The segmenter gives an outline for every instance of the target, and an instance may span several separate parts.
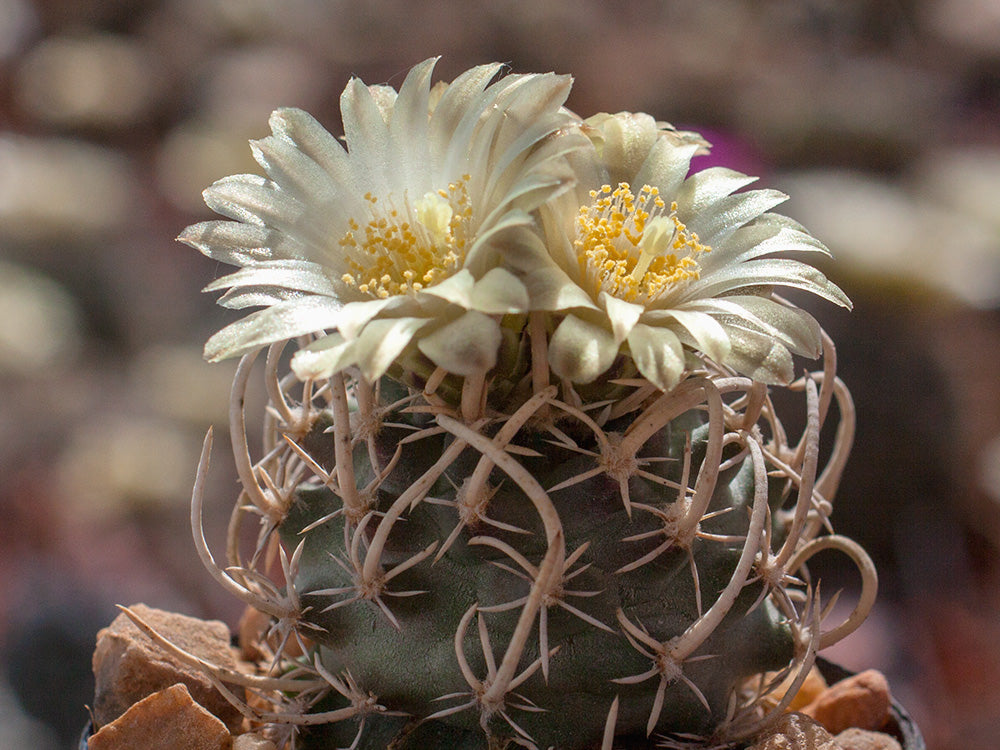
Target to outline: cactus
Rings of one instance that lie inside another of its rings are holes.
[[[774,191],[735,192],[750,179],[724,169],[685,176],[689,160],[708,144],[643,115],[601,116],[584,121],[561,107],[569,82],[557,76],[510,76],[488,86],[496,67],[473,69],[434,97],[430,60],[412,71],[397,94],[351,82],[342,101],[348,151],[303,113],[282,110],[272,118],[273,135],[253,147],[270,178],[229,178],[205,192],[210,206],[237,220],[192,226],[181,238],[211,256],[245,268],[213,284],[229,307],[266,306],[213,337],[205,351],[210,358],[242,355],[232,391],[230,430],[243,491],[232,513],[225,568],[215,562],[200,525],[202,493],[212,440],[206,438],[192,510],[196,547],[213,576],[267,620],[254,639],[264,670],[257,676],[212,673],[223,691],[277,740],[305,748],[493,750],[510,746],[575,750],[711,743],[737,743],[778,718],[819,651],[862,622],[875,594],[875,575],[862,548],[830,532],[831,503],[852,441],[853,411],[848,391],[835,375],[835,347],[810,316],[772,293],[773,285],[797,287],[846,305],[844,294],[810,266],[771,254],[826,251],[793,221],[766,211],[784,197]],[[829,547],[849,555],[863,574],[860,600],[843,624],[824,628],[825,605],[805,562]],[[267,404],[262,448],[250,449],[244,399],[261,348]],[[802,435],[790,440],[771,397],[777,386],[804,399]],[[792,381],[792,354],[824,357],[823,368]],[[833,412],[840,420],[821,468],[820,434]],[[243,526],[255,517],[260,523],[252,553],[242,550]],[[414,163],[439,176],[439,185],[415,177]],[[334,195],[349,206],[338,230]],[[345,194],[371,183],[360,204]],[[386,155],[404,161],[383,174]]]

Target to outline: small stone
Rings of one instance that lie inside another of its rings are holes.
[[[869,730],[877,730],[883,727],[889,719],[891,697],[886,677],[876,670],[867,670],[840,681],[825,690],[811,703],[801,710],[806,714],[814,718],[832,733],[836,734],[853,727]]]
[[[137,628],[124,613],[99,632],[93,660],[96,688],[93,714],[96,726],[101,727],[125,713],[133,704],[151,694],[178,683],[183,683],[195,701],[217,717],[231,730],[237,730],[243,717],[215,688],[204,674],[181,663],[166,653]],[[230,644],[229,628],[221,621],[207,621],[154,609],[138,603],[130,608],[157,632],[184,650],[212,664],[234,670],[238,668],[236,658]]]
[[[27,0],[0,0],[0,61],[10,60],[23,51],[37,31],[39,21],[37,12],[32,3]]]
[[[901,750],[901,744],[893,737],[885,733],[855,728],[850,728],[836,735],[835,740],[842,750]]]
[[[813,666],[787,707],[787,711],[799,711],[817,698],[820,693],[828,687],[827,683],[818,667]],[[779,685],[765,697],[765,706],[772,707],[776,705],[783,699],[798,675],[797,671],[793,672]],[[773,678],[773,674],[768,676]]]
[[[61,138],[37,138],[0,132],[0,236],[5,242],[32,243],[44,249],[54,243],[71,243],[75,247],[85,247],[89,241],[105,241],[123,228],[133,214],[137,193],[133,170],[123,155],[109,149]],[[65,262],[61,254],[53,257]],[[58,253],[64,252],[61,244]]]
[[[68,292],[55,281],[28,267],[0,261],[0,375],[14,375],[30,379],[53,367],[70,362],[79,349],[82,338],[79,321],[82,317],[77,305]]]
[[[103,33],[53,35],[43,40],[26,54],[14,80],[16,97],[27,112],[47,124],[74,127],[96,127],[119,130],[137,124],[149,116],[158,96],[157,83],[162,77],[155,68],[157,57],[142,49],[141,45],[126,36]]]
[[[233,744],[233,750],[276,750],[276,745],[272,742],[255,733],[248,733],[235,737]]]
[[[779,722],[764,736],[747,750],[841,750],[827,730],[813,719],[801,713],[793,713],[784,714]]]
[[[815,700],[822,692],[828,688],[828,684],[817,666],[813,666],[799,690],[788,706],[788,710],[793,711],[799,711],[806,706]]]
[[[105,413],[70,431],[55,471],[58,484],[67,492],[72,511],[88,521],[115,522],[121,515],[150,509],[154,512],[184,508],[190,500],[189,481],[174,467],[197,464],[197,446],[182,426],[164,417],[129,414]]]
[[[147,750],[230,750],[233,746],[232,736],[224,724],[192,699],[186,685],[179,683],[148,696],[135,704],[113,722],[104,726],[88,740],[88,750],[133,750],[138,747]]]

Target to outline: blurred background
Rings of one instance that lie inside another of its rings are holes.
[[[442,54],[437,73],[445,80],[476,63],[500,60],[519,72],[563,71],[577,78],[569,104],[579,114],[636,109],[705,133],[716,149],[696,165],[727,164],[793,195],[783,208],[831,246],[837,263],[823,267],[856,301],[853,314],[808,303],[838,343],[841,374],[854,392],[860,417],[856,448],[836,506],[834,525],[869,548],[882,573],[882,596],[869,622],[827,655],[854,669],[878,667],[919,723],[932,750],[996,746],[1000,727],[1000,189],[1000,2],[989,0],[462,0],[0,0],[0,750],[71,748],[93,696],[89,662],[96,631],[116,615],[112,604],[138,602],[235,623],[241,610],[202,571],[189,538],[188,504],[201,438],[212,422],[223,429],[232,364],[206,365],[199,355],[204,338],[233,318],[197,291],[226,270],[172,239],[189,223],[209,217],[199,192],[219,176],[257,170],[245,141],[267,134],[267,116],[275,106],[302,106],[339,133],[338,97],[349,76],[398,85],[409,65]],[[225,440],[217,436],[206,523],[211,544],[220,549],[235,483]],[[828,577],[849,588],[854,581],[830,563]]]

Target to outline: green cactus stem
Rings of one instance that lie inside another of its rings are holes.
[[[531,374],[507,412],[486,402],[483,379],[466,378],[451,399],[437,394],[434,374],[418,390],[386,377],[372,384],[354,372],[304,384],[281,374],[283,344],[270,347],[263,372],[269,401],[263,450],[255,461],[247,444],[243,404],[256,354],[245,355],[234,382],[230,429],[243,492],[233,512],[225,569],[215,563],[200,527],[201,495],[210,442],[206,441],[192,515],[198,552],[220,583],[266,616],[270,624],[256,639],[268,673],[251,682],[274,709],[242,708],[277,739],[315,750],[434,747],[476,750],[510,747],[571,749],[649,747],[651,741],[732,743],[758,732],[777,717],[788,699],[764,701],[789,674],[803,679],[819,649],[853,631],[871,606],[876,583],[869,559],[858,546],[827,531],[833,497],[853,434],[853,411],[848,392],[835,376],[833,346],[826,340],[826,367],[791,386],[805,395],[806,427],[798,441],[790,442],[765,385],[724,370],[694,372],[669,393],[647,388],[643,379],[620,379],[621,399],[588,403],[570,384],[550,385],[544,372]],[[864,583],[858,606],[846,622],[826,630],[821,624],[824,607],[804,565],[809,557],[830,547],[855,559]],[[839,416],[831,453],[820,471],[819,434],[834,410]],[[260,517],[256,546],[247,558],[240,549],[241,527],[253,516]]]

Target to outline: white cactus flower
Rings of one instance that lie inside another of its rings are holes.
[[[620,353],[630,357],[641,375],[665,391],[675,387],[687,369],[708,358],[765,383],[787,383],[793,376],[792,354],[818,357],[821,346],[819,325],[809,314],[774,297],[774,287],[800,288],[848,308],[851,304],[845,294],[813,266],[788,256],[803,253],[829,254],[825,247],[793,220],[769,211],[788,197],[772,189],[738,191],[756,179],[725,168],[714,167],[688,176],[691,158],[709,145],[695,133],[679,132],[645,114],[600,115],[578,123],[593,143],[590,149],[572,154],[578,185],[541,208],[545,236],[524,253],[510,255],[509,265],[527,285],[533,309],[553,312],[557,323],[549,343],[549,365],[556,374],[579,383],[591,382],[607,371]]]
[[[301,378],[321,378],[355,364],[369,380],[381,376],[405,352],[421,352],[435,365],[462,376],[493,367],[501,335],[497,321],[501,315],[527,311],[528,297],[523,284],[499,264],[510,229],[533,222],[530,212],[569,184],[571,177],[561,156],[574,140],[549,137],[572,120],[561,107],[572,83],[567,75],[509,75],[491,83],[501,67],[497,64],[474,67],[447,85],[430,86],[435,58],[414,66],[397,92],[388,86],[369,87],[354,78],[340,97],[346,148],[309,115],[297,109],[279,109],[269,119],[273,135],[252,143],[253,154],[268,176],[238,175],[220,180],[203,192],[208,207],[230,219],[191,225],[179,238],[214,259],[242,268],[208,285],[206,291],[227,289],[219,304],[231,308],[265,307],[222,329],[206,343],[205,354],[210,361],[240,355],[262,345],[313,333],[322,337],[295,354],[292,367]]]

